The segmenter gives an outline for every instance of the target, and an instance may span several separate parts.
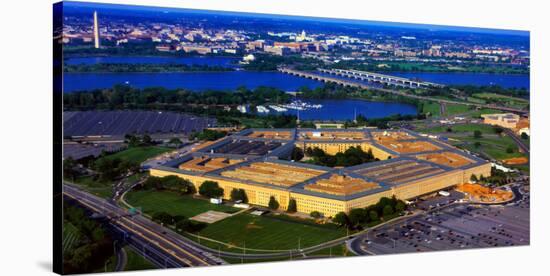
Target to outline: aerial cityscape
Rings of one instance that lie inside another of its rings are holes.
[[[518,246],[530,245],[530,32],[507,30],[183,9],[63,1],[54,5],[54,44],[62,47],[62,56],[54,56],[54,64],[62,67],[63,119],[63,179],[62,272],[66,274],[191,267],[281,261]]]

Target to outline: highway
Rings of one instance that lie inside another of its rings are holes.
[[[356,87],[364,89],[369,89],[411,98],[435,102],[442,104],[457,104],[482,108],[494,109],[522,114],[526,114],[530,111],[519,109],[513,108],[494,105],[481,104],[475,103],[450,100],[436,98],[424,96],[420,96],[396,90],[384,88],[370,86],[366,84],[349,80],[345,80],[341,78],[331,77],[313,73],[301,71],[296,70],[288,68],[278,68],[280,72],[302,77],[320,81],[325,82],[330,82],[346,86],[352,87]]]
[[[518,146],[524,153],[529,154],[530,152],[530,150],[528,146],[523,142],[521,138],[516,135],[513,131],[507,128],[504,128],[504,132],[510,137],[511,137]]]
[[[226,262],[214,256],[210,253],[200,249],[190,244],[179,235],[170,231],[163,227],[146,219],[139,215],[132,215],[126,210],[111,203],[111,202],[87,193],[69,185],[65,184],[63,194],[69,198],[77,201],[82,205],[97,214],[105,217],[127,237],[138,238],[146,242],[141,246],[145,249],[147,247],[163,256],[166,267],[185,267],[208,266],[226,264]]]

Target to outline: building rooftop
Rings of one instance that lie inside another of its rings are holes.
[[[473,163],[474,161],[467,158],[454,152],[445,151],[443,152],[418,155],[417,154],[416,158],[427,161],[446,166],[454,168],[461,167],[468,165]]]
[[[329,131],[321,130],[315,131],[303,131],[299,132],[299,139],[302,140],[362,140],[366,139],[365,132],[363,131]]]
[[[234,169],[221,172],[221,176],[242,180],[253,181],[259,183],[269,184],[278,186],[289,187],[325,173],[325,171],[284,164],[273,162],[255,162],[248,165],[238,167]]]
[[[182,170],[198,172],[203,172],[203,173],[212,171],[218,169],[224,168],[231,165],[239,163],[245,161],[241,159],[232,159],[225,157],[219,157],[199,156],[201,157],[196,157],[183,163],[179,164],[178,168]]]
[[[441,148],[433,143],[424,140],[416,141],[406,141],[386,140],[382,140],[377,142],[378,143],[395,152],[403,154],[412,153],[416,153],[440,150]]]
[[[195,175],[199,174],[211,177],[280,189],[287,189],[293,192],[341,200],[347,200],[386,190],[395,185],[400,185],[461,169],[465,169],[487,163],[487,161],[467,154],[441,141],[420,136],[408,130],[336,129],[324,129],[319,131],[311,129],[248,129],[221,139],[202,147],[198,151],[168,162],[159,168],[172,172]],[[379,148],[380,150],[391,154],[392,158],[343,168],[331,168],[304,163],[287,161],[295,145],[306,141],[325,143],[367,143]]]
[[[381,187],[378,183],[370,182],[360,178],[353,178],[349,176],[337,174],[332,174],[329,178],[325,179],[320,179],[313,183],[305,185],[304,189],[310,191],[318,192],[323,193],[341,196],[345,196],[379,188]]]
[[[246,136],[257,138],[278,139],[288,140],[293,139],[293,133],[290,131],[252,131],[251,133]]]

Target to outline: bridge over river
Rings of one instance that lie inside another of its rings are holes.
[[[435,102],[442,104],[457,104],[482,108],[493,109],[521,114],[529,114],[528,110],[519,109],[489,104],[483,104],[443,99],[416,95],[400,91],[387,88],[371,86],[361,81],[375,81],[379,83],[396,85],[401,87],[422,88],[434,87],[443,85],[426,82],[420,82],[398,77],[393,77],[386,75],[379,74],[373,75],[373,73],[353,70],[343,70],[337,69],[331,70],[323,69],[319,69],[319,72],[333,74],[340,77],[334,77],[312,72],[301,71],[285,67],[277,68],[280,72],[306,78],[329,83],[334,83],[348,87],[355,87],[365,89],[369,89],[410,98]]]

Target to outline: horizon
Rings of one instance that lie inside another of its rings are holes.
[[[388,21],[379,21],[360,19],[348,19],[307,16],[257,13],[234,11],[210,10],[169,7],[151,6],[136,5],[124,4],[96,3],[80,1],[63,1],[63,4],[75,8],[105,9],[118,10],[130,10],[150,12],[177,13],[190,13],[195,14],[237,16],[250,17],[262,19],[275,19],[288,20],[311,21],[331,24],[338,23],[343,23],[353,25],[371,26],[378,27],[412,29],[436,32],[454,32],[469,33],[512,36],[521,37],[530,37],[530,31],[525,30],[496,29],[492,28],[456,26],[421,23],[394,22]]]

